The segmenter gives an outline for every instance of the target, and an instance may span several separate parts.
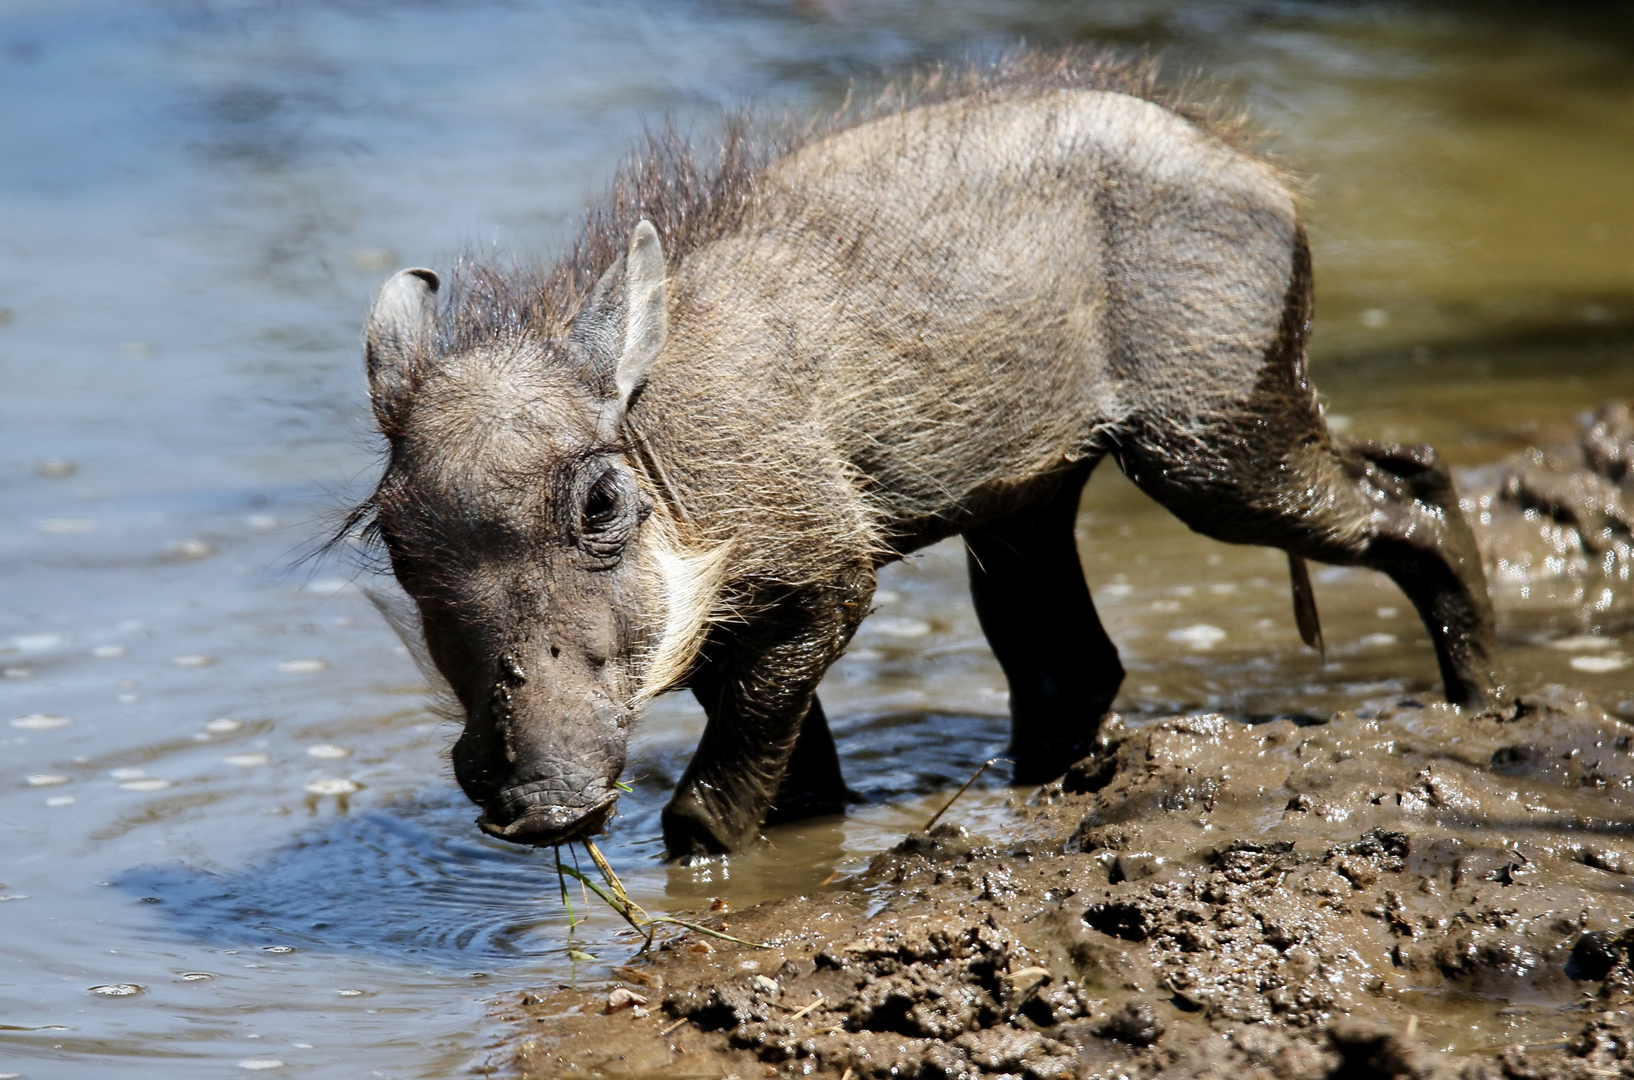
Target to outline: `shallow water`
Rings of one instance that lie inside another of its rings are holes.
[[[532,252],[559,242],[644,120],[672,112],[688,123],[739,97],[812,104],[886,64],[1029,40],[1100,37],[1212,73],[1249,105],[1306,172],[1319,282],[1314,371],[1352,433],[1436,442],[1457,464],[1474,467],[1570,429],[1581,409],[1634,393],[1634,204],[1619,196],[1634,165],[1634,30],[1587,6],[1542,18],[1507,9],[1370,5],[1112,3],[1066,17],[1056,4],[501,4],[245,3],[11,3],[0,20],[0,348],[0,779],[0,1072],[34,1077],[222,1075],[439,1076],[481,1066],[493,1038],[484,1003],[503,990],[599,976],[631,951],[596,909],[570,940],[550,857],[480,837],[442,756],[455,731],[431,713],[418,673],[341,564],[296,562],[373,469],[357,344],[360,314],[385,273],[478,244]],[[657,862],[657,812],[701,721],[683,697],[654,705],[637,738],[632,783],[605,849],[645,906],[671,910],[814,889],[925,820],[1005,738],[1003,685],[964,597],[960,552],[943,546],[886,573],[878,608],[823,688],[852,784],[867,800],[845,819],[779,829],[766,852],[686,869]],[[1198,707],[1259,715],[1311,712],[1433,690],[1434,660],[1404,600],[1375,574],[1323,568],[1316,580],[1330,647],[1326,663],[1298,645],[1279,553],[1226,547],[1189,534],[1107,468],[1092,483],[1080,531],[1090,584],[1130,672],[1120,710],[1137,716]],[[1622,715],[1634,717],[1630,670],[1584,671],[1574,659],[1632,653],[1626,583],[1569,581],[1500,588],[1511,665],[1533,680],[1576,683]],[[992,773],[957,805],[961,821],[1000,826],[1010,790]]]

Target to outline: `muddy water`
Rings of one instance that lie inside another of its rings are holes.
[[[1307,168],[1319,279],[1316,371],[1335,417],[1355,434],[1432,440],[1470,469],[1571,431],[1578,413],[1608,397],[1634,398],[1634,205],[1620,195],[1634,162],[1634,31],[1586,8],[1581,16],[1321,5],[1108,4],[1069,15],[1046,3],[975,4],[274,4],[9,4],[0,29],[0,596],[0,1073],[34,1077],[223,1075],[438,1076],[481,1065],[490,1050],[485,1004],[506,989],[598,977],[628,952],[601,911],[569,933],[549,858],[479,838],[442,757],[455,731],[429,711],[419,675],[342,564],[295,561],[373,468],[355,339],[363,305],[386,271],[475,244],[536,251],[558,242],[645,116],[700,118],[738,96],[821,103],[882,65],[1028,39],[1103,38],[1209,71],[1282,135],[1275,145]],[[896,841],[1005,741],[1003,684],[964,598],[960,553],[941,547],[887,573],[874,615],[822,690],[861,806],[847,818],[778,830],[768,851],[726,863],[672,869],[657,862],[657,810],[702,721],[687,699],[658,702],[638,735],[629,796],[606,847],[639,900],[653,909],[736,903],[806,889]],[[1119,707],[1130,719],[1195,708],[1275,717],[1433,691],[1426,639],[1398,594],[1369,573],[1322,569],[1316,579],[1330,647],[1325,661],[1298,646],[1277,553],[1229,548],[1187,534],[1108,469],[1092,483],[1080,529],[1087,572],[1131,674]],[[1597,567],[1578,574],[1521,576],[1498,587],[1511,665],[1528,680],[1577,684],[1611,711],[1634,717],[1628,582]],[[965,799],[965,821],[1002,827],[1009,792],[994,774]]]

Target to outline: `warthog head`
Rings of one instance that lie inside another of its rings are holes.
[[[389,461],[373,500],[376,523],[398,581],[417,604],[428,653],[464,708],[465,728],[452,753],[457,781],[483,811],[478,823],[489,834],[529,845],[559,843],[598,831],[614,807],[634,702],[686,662],[687,635],[666,633],[686,621],[672,540],[634,470],[624,416],[664,344],[667,330],[664,258],[655,228],[643,220],[624,254],[606,273],[561,336],[503,334],[468,348],[446,348],[435,311],[439,278],[427,269],[404,270],[384,284],[368,320],[365,355],[374,414],[389,443]]]

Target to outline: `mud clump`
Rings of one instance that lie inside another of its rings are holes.
[[[1634,613],[1634,594],[1627,587],[1634,559],[1634,405],[1610,402],[1582,418],[1576,437],[1530,448],[1497,465],[1467,471],[1457,478],[1484,558],[1489,583],[1509,608],[1526,607],[1522,597],[1546,593],[1549,581],[1581,583],[1584,597],[1598,591],[1594,620],[1603,625],[1626,625]]]
[[[652,1016],[605,1012],[595,994],[564,989],[506,1008],[528,1030],[515,1046],[515,1065],[524,1075],[818,1075],[863,1078],[1091,1077],[1420,1078],[1427,1080],[1634,1076],[1634,759],[1625,727],[1561,690],[1483,715],[1408,702],[1383,711],[1252,724],[1205,714],[1132,725],[1111,718],[1097,753],[1017,809],[1014,833],[999,844],[950,824],[910,836],[860,874],[818,892],[711,919],[766,949],[676,935],[626,973],[630,981],[667,988]]]

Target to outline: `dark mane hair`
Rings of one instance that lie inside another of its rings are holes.
[[[1024,98],[1063,89],[1105,90],[1142,98],[1174,110],[1223,141],[1243,150],[1254,138],[1241,114],[1221,108],[1216,95],[1198,105],[1195,83],[1161,88],[1154,59],[1125,59],[1104,50],[1078,48],[1043,50],[1020,48],[991,59],[935,63],[861,92],[854,88],[840,108],[801,122],[787,115],[773,120],[746,109],[725,116],[713,147],[703,152],[670,124],[650,130],[617,171],[605,195],[589,207],[582,232],[553,266],[501,265],[481,259],[461,258],[448,276],[442,309],[444,348],[457,352],[504,336],[558,333],[579,309],[595,282],[623,251],[633,228],[644,217],[654,223],[672,267],[693,251],[733,231],[755,199],[760,178],[771,163],[821,138],[891,113],[959,99]]]

